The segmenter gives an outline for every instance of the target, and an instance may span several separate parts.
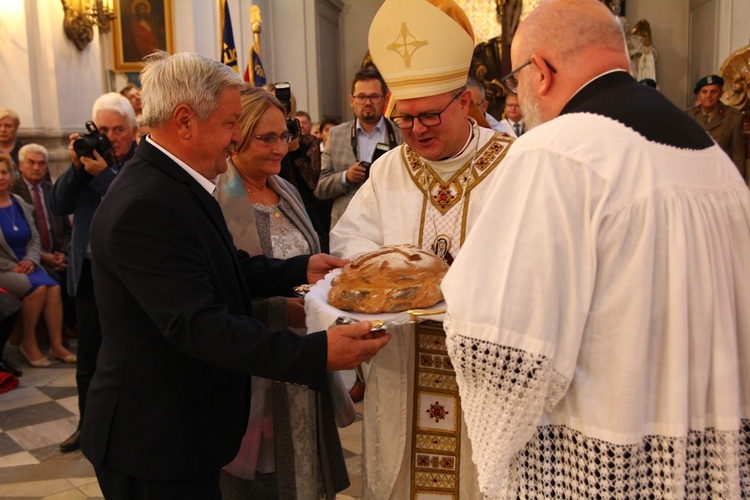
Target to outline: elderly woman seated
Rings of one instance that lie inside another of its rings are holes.
[[[78,359],[62,345],[62,321],[63,313],[60,286],[39,266],[40,252],[40,238],[34,224],[32,208],[19,197],[11,193],[12,171],[10,160],[7,156],[0,156],[0,286],[22,301],[21,309],[22,319],[22,336],[20,351],[30,364],[35,367],[47,367],[51,364],[48,358],[41,352],[36,339],[36,331],[40,316],[44,317],[48,329],[50,341],[50,356],[67,363],[75,363]]]

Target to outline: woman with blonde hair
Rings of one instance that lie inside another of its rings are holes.
[[[328,394],[319,394],[305,388],[253,376],[250,414],[247,430],[236,458],[222,470],[221,486],[223,499],[260,498],[302,499],[335,498],[336,493],[350,485]],[[286,125],[286,110],[274,96],[263,89],[248,88],[242,92],[242,110],[240,121],[242,141],[227,160],[227,168],[217,185],[217,198],[237,248],[250,254],[285,259],[299,255],[319,253],[320,243],[297,190],[278,175],[284,157],[293,138]],[[303,335],[305,323],[303,301],[296,298],[273,297],[252,301],[253,316],[271,328],[293,327]]]

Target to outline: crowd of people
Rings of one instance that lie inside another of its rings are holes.
[[[467,15],[450,0],[386,0],[370,26],[369,42],[373,63],[354,74],[349,101],[355,119],[343,123],[326,117],[315,123],[281,84],[250,88],[227,66],[196,54],[156,52],[147,58],[139,83],[96,98],[91,118],[110,146],[82,151],[78,133],[69,136],[69,167],[52,182],[46,148],[17,140],[18,114],[0,109],[0,370],[22,376],[1,357],[14,322],[21,322],[20,351],[32,367],[47,367],[52,359],[75,364],[81,421],[75,433],[59,446],[64,453],[81,448],[94,467],[105,498],[333,498],[350,484],[339,439],[329,371],[357,369],[351,399],[363,399],[362,498],[379,499],[442,495],[449,498],[588,497],[739,497],[749,495],[750,359],[750,196],[745,179],[744,141],[737,112],[719,101],[723,79],[711,74],[695,84],[696,106],[685,112],[633,77],[621,24],[598,0],[547,0],[521,23],[513,40],[503,116],[491,116],[481,82],[468,76],[475,40]],[[448,307],[442,327],[425,333],[412,324],[375,332],[368,321],[307,332],[304,300],[293,294],[295,285],[315,283],[362,251],[407,243],[437,254],[452,266],[441,286]],[[417,48],[394,47],[396,14],[406,27],[425,26]],[[43,318],[50,342],[47,356],[37,342],[38,324]],[[65,328],[77,331],[76,354],[65,348]],[[453,425],[422,415],[441,407]],[[443,358],[436,390],[434,359]]]

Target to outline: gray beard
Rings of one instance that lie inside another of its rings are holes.
[[[519,99],[519,103],[522,113],[524,122],[527,130],[530,130],[544,122],[539,104],[531,90],[530,85],[524,83],[524,99]]]

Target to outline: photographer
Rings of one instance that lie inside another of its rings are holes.
[[[322,155],[322,164],[319,182],[313,194],[320,199],[334,199],[331,214],[331,229],[335,226],[357,190],[367,178],[369,165],[378,144],[386,144],[390,150],[403,142],[401,131],[383,116],[388,90],[384,80],[376,70],[367,68],[359,71],[354,77],[350,104],[356,119],[331,128],[328,145]]]
[[[57,179],[50,194],[51,210],[58,215],[73,215],[73,231],[68,263],[67,284],[69,295],[75,298],[79,330],[77,371],[76,378],[78,388],[80,417],[83,418],[88,387],[96,369],[96,360],[101,342],[99,319],[92,282],[89,237],[89,227],[94,214],[108,188],[124,164],[134,154],[137,125],[134,109],[126,97],[114,92],[100,96],[95,102],[92,111],[93,124],[86,124],[90,132],[84,135],[74,134],[70,136],[69,152],[71,160],[71,167]],[[77,431],[59,446],[63,453],[79,449],[80,430]]]

